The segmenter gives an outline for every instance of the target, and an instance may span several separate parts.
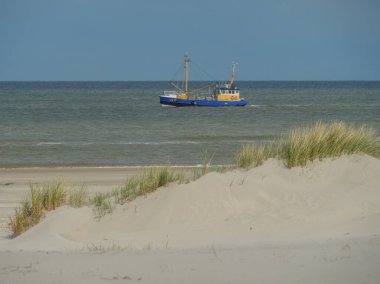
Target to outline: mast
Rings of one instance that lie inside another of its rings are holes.
[[[233,85],[235,80],[235,71],[236,63],[233,62],[232,67],[232,77],[230,83],[230,89]]]
[[[185,88],[184,93],[187,99],[188,97],[188,67],[190,60],[187,54],[185,54],[184,59],[185,78]]]

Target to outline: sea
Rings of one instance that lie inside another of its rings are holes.
[[[246,107],[204,108],[197,107],[181,108],[160,107],[159,96],[166,90],[170,90],[170,82],[138,82],[0,82],[0,167],[5,168],[32,167],[98,167],[163,165],[182,166],[200,165],[205,155],[211,155],[213,165],[233,163],[234,154],[242,144],[267,143],[299,126],[309,125],[317,121],[342,121],[355,125],[366,125],[374,129],[380,136],[380,81],[299,81],[247,81],[237,82],[242,96],[250,102]],[[190,82],[190,88],[197,88],[209,82]]]

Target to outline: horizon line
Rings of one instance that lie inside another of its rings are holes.
[[[30,82],[30,83],[34,82],[38,83],[59,82],[116,82],[171,82],[174,80],[0,80],[0,83],[17,83]],[[333,80],[312,79],[302,80],[286,80],[280,79],[282,80],[237,80],[237,82],[380,82],[380,79],[355,79]],[[189,82],[219,82],[228,81],[230,80],[189,80]]]

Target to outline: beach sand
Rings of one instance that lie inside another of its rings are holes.
[[[8,232],[4,229],[0,237],[0,283],[105,283],[109,282],[168,283],[378,283],[380,276],[380,160],[367,156],[355,155],[310,163],[307,167],[287,169],[279,160],[269,160],[259,167],[249,170],[236,170],[225,173],[212,172],[193,182],[186,184],[173,184],[118,207],[112,213],[97,220],[89,207],[76,209],[64,206],[48,214],[41,223],[14,239],[7,238]],[[15,206],[26,196],[29,182],[42,182],[61,178],[70,184],[78,185],[85,183],[90,193],[112,190],[129,176],[137,173],[139,169],[107,168],[37,169],[0,169],[0,205],[1,221],[4,227]]]

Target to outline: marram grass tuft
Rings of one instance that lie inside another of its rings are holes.
[[[67,189],[66,185],[61,181],[55,182],[47,183],[41,186],[37,184],[30,184],[30,189],[29,198],[22,202],[21,206],[15,210],[15,215],[10,218],[9,224],[14,237],[22,233],[31,227],[39,223],[40,219],[43,217],[44,211],[50,211],[55,209],[60,206],[66,201]]]
[[[356,127],[348,125],[342,122],[336,122],[328,123],[318,122],[310,127],[299,127],[289,133],[282,143],[281,147],[282,151],[282,156],[284,159],[287,167],[304,166],[310,161],[319,160],[330,157],[338,157],[344,155],[349,155],[359,153],[365,154],[376,157],[379,157],[379,143],[374,131],[370,128],[364,126]]]
[[[330,157],[340,157],[338,156],[360,153],[376,157],[380,157],[380,150],[379,141],[374,130],[365,126],[355,127],[342,122],[332,122],[330,123],[318,122],[313,125],[308,127],[300,127],[293,130],[286,136],[278,140],[272,144],[258,146],[252,145],[243,145],[235,155],[235,166],[238,168],[247,168],[259,166],[265,161],[270,158],[278,158],[284,160],[287,167],[304,166],[310,161],[319,160]]]

